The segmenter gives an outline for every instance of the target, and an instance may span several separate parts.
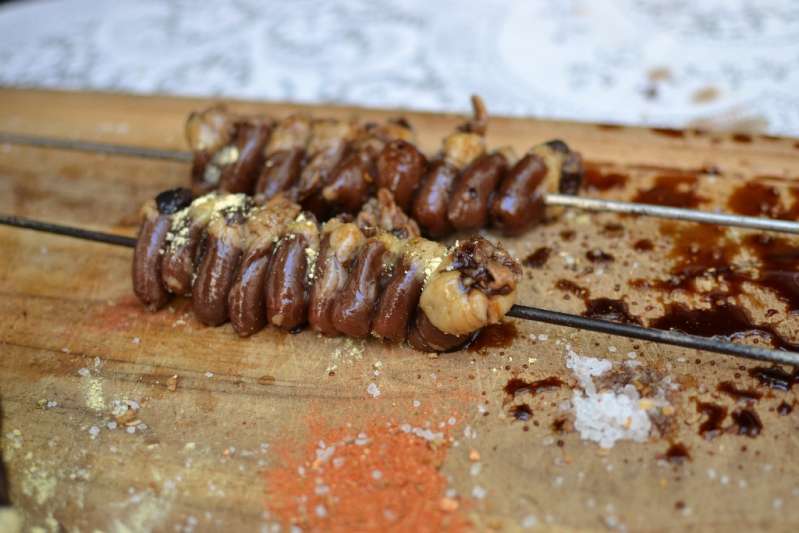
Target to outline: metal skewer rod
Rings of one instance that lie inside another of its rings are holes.
[[[548,194],[545,198],[546,205],[566,207],[592,211],[617,213],[711,224],[739,227],[760,230],[795,234],[799,234],[799,223],[793,221],[779,220],[711,212],[655,205],[589,198],[577,196],[558,194]]]
[[[546,205],[564,207],[599,212],[611,212],[615,213],[729,226],[759,230],[795,234],[799,234],[799,222],[779,220],[711,212],[646,204],[589,198],[578,196],[558,194],[548,194],[545,198]],[[138,157],[162,159],[189,162],[193,160],[193,156],[190,152],[139,147],[83,141],[46,138],[0,133],[0,142],[28,145]]]
[[[0,133],[0,142],[34,146],[117,155],[190,162],[194,159],[192,154],[184,151],[168,150],[103,143],[87,141],[58,139]]]
[[[758,347],[686,334],[676,331],[667,331],[585,317],[514,304],[506,315],[510,317],[637,339],[686,348],[700,350],[766,362],[791,365],[799,368],[799,353]],[[12,216],[0,215],[0,224],[29,229],[133,248],[137,242],[134,238],[48,223]]]

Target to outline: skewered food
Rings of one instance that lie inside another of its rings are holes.
[[[248,195],[210,193],[196,199],[189,189],[178,188],[163,193],[143,206],[141,227],[134,254],[133,281],[135,293],[150,311],[164,307],[172,293],[191,297],[195,315],[204,324],[217,326],[229,321],[240,336],[252,335],[268,324],[291,332],[307,324],[327,337],[345,334],[365,339],[371,335],[393,342],[408,340],[414,348],[425,351],[443,351],[460,347],[484,326],[499,321],[514,303],[522,266],[503,249],[478,236],[450,248],[420,237],[418,226],[397,207],[390,192],[382,189],[355,218],[344,214],[320,225],[312,214],[302,211],[300,206],[279,194],[262,204]]]
[[[522,233],[544,218],[556,215],[559,208],[545,207],[545,193],[577,194],[582,178],[581,157],[561,141],[552,141],[534,147],[518,160],[510,147],[487,152],[485,140],[488,118],[484,104],[479,97],[473,97],[474,117],[444,139],[439,153],[429,160],[416,145],[411,127],[403,120],[364,125],[352,120],[314,119],[297,113],[274,123],[261,118],[234,117],[219,105],[191,116],[186,127],[187,139],[195,154],[192,172],[194,183],[203,190],[253,194],[263,201],[279,194],[299,203],[321,220],[338,213],[356,214],[378,189],[385,188],[393,194],[397,205],[416,220],[425,236],[437,238],[455,231],[471,231],[490,224],[509,236]]]

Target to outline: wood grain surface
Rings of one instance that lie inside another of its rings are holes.
[[[5,227],[0,230],[0,390],[3,410],[2,452],[8,467],[11,499],[29,526],[51,531],[261,531],[285,520],[269,472],[302,466],[312,472],[318,439],[338,428],[353,439],[367,427],[411,425],[445,433],[439,472],[448,491],[433,495],[445,521],[418,524],[410,516],[395,516],[398,530],[440,531],[450,514],[465,517],[475,530],[517,531],[527,528],[561,531],[792,531],[799,522],[799,411],[783,416],[777,406],[796,403],[795,391],[767,390],[746,372],[754,363],[563,328],[507,320],[502,331],[514,338],[510,345],[429,357],[407,347],[345,339],[324,339],[308,331],[292,336],[270,329],[240,340],[229,325],[208,329],[195,321],[188,302],[178,299],[158,314],[146,313],[131,292],[131,250]],[[580,193],[627,200],[651,188],[660,175],[688,177],[688,193],[700,197],[699,209],[728,209],[728,198],[752,179],[768,185],[790,211],[799,172],[799,141],[703,132],[670,132],[585,124],[491,118],[487,139],[491,148],[510,144],[520,153],[533,144],[559,137],[582,154],[594,175],[626,175],[618,187]],[[698,294],[657,290],[655,281],[669,279],[676,240],[695,231],[691,225],[598,214],[569,212],[522,237],[510,240],[485,231],[521,259],[546,246],[552,253],[541,269],[527,267],[518,302],[566,312],[585,312],[584,298],[563,290],[565,279],[599,297],[622,300],[644,324],[661,316],[670,301],[707,308],[710,288]],[[0,212],[134,236],[141,204],[161,191],[188,182],[188,164],[0,143]],[[183,124],[189,112],[208,106],[208,100],[0,89],[0,132],[184,150]],[[611,358],[622,369],[633,351],[640,375],[625,376],[667,389],[668,408],[646,443],[622,441],[609,451],[581,438],[567,405],[577,384],[566,364],[566,344],[580,355]],[[251,102],[228,102],[232,110],[278,116],[300,108],[315,115],[380,120],[402,114],[413,124],[427,153],[432,153],[462,117],[331,107],[307,107]],[[752,404],[764,426],[757,438],[736,434],[728,416],[722,434],[708,440],[698,432],[706,417],[697,412],[697,402],[710,402],[732,411],[743,407],[716,388],[724,381],[765,395]],[[774,292],[749,284],[729,301],[746,307],[754,323],[771,323],[787,338],[797,338],[799,319]],[[558,377],[564,386],[512,399],[502,390],[513,377],[531,380]],[[365,524],[346,523],[348,514],[331,500],[323,530],[380,530]],[[757,268],[757,259],[741,243],[749,232],[728,230],[721,236],[734,246],[736,264]],[[673,443],[684,444],[691,458],[671,462],[665,454]],[[524,403],[532,409],[529,421],[514,420],[510,407]],[[314,522],[298,511],[292,523],[307,531]],[[591,262],[588,253],[598,250],[613,257],[603,263]],[[109,428],[128,404],[134,420],[123,415],[114,430]],[[633,246],[644,238],[652,242],[652,251]],[[557,419],[565,419],[564,433],[552,430]],[[749,335],[744,342],[769,342]],[[366,391],[374,382],[379,398]]]

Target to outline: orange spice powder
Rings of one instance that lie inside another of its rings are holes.
[[[281,466],[265,473],[268,494],[267,505],[271,515],[285,526],[296,525],[306,532],[378,531],[383,532],[459,532],[472,530],[471,524],[461,512],[464,503],[457,499],[445,497],[446,478],[439,470],[446,456],[451,425],[441,428],[434,424],[430,427],[393,424],[385,419],[371,418],[358,428],[325,429],[316,424],[311,426],[311,439],[299,445],[285,442],[275,447]]]

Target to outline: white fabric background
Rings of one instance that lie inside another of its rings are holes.
[[[799,136],[799,2],[795,0],[478,0],[364,0],[344,1],[307,0],[288,2],[248,0],[138,0],[130,3],[101,0],[40,0],[0,4],[0,85],[231,97],[463,112],[469,110],[468,95],[479,92],[485,99],[491,113],[600,122],[675,127],[699,126]]]

